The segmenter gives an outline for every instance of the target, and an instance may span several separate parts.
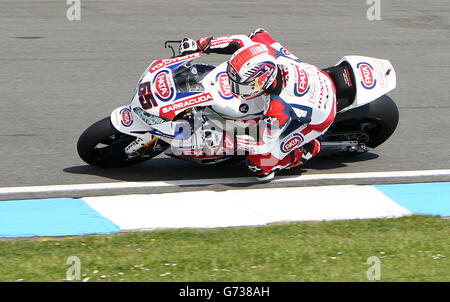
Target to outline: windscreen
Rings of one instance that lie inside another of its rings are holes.
[[[202,86],[200,82],[209,72],[215,68],[214,66],[205,64],[193,64],[195,65],[188,66],[182,65],[173,71],[173,75],[175,83],[177,89],[177,93],[195,92],[204,91],[204,87]]]

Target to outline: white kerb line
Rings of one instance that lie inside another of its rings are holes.
[[[0,195],[26,193],[42,193],[63,192],[90,191],[110,189],[123,189],[161,187],[182,186],[208,185],[219,184],[231,184],[260,183],[253,177],[240,177],[238,178],[224,178],[206,179],[186,180],[164,181],[136,182],[124,182],[102,183],[82,184],[60,185],[36,186],[10,187],[0,188]],[[450,169],[442,169],[440,170],[397,171],[381,172],[342,173],[326,174],[315,174],[292,176],[280,176],[271,181],[271,183],[276,183],[300,181],[349,179],[398,178],[408,178],[430,176],[446,176],[450,175]]]

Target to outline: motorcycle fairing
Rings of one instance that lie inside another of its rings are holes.
[[[256,98],[252,100],[242,100],[233,96],[228,85],[228,78],[226,71],[227,61],[219,65],[206,76],[201,82],[205,88],[213,97],[214,101],[211,108],[221,116],[227,119],[242,120],[249,120],[257,118],[263,114],[264,108],[264,102],[263,98]]]
[[[153,115],[159,116],[160,112],[160,108],[169,105],[175,101],[190,97],[201,92],[180,93],[177,89],[173,75],[173,71],[177,68],[183,65],[186,65],[193,60],[201,56],[201,52],[197,52],[185,56],[167,59],[156,60],[151,63],[149,67],[145,70],[138,83],[135,92],[131,105],[132,108],[141,107],[148,112]]]
[[[349,63],[352,68],[356,83],[352,83],[356,86],[356,95],[353,103],[349,106],[339,111],[342,112],[362,106],[373,101],[386,94],[390,91],[396,88],[396,74],[392,64],[389,60],[375,58],[362,56],[345,56],[335,65],[338,65],[345,61]]]
[[[149,128],[147,124],[146,124],[134,114],[130,106],[121,106],[112,111],[110,116],[112,125],[120,132],[134,136],[135,136],[144,140],[150,140],[153,136],[148,132]],[[123,110],[131,111],[132,123],[126,123],[122,114]]]

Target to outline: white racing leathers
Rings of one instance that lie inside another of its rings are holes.
[[[263,123],[260,123],[260,138],[256,145],[249,149],[248,162],[248,169],[258,176],[265,176],[275,171],[285,168],[291,168],[295,166],[317,154],[320,149],[320,145],[316,138],[321,135],[330,127],[336,116],[336,96],[334,84],[329,76],[315,66],[302,62],[279,44],[265,30],[260,30],[250,38],[244,35],[234,35],[216,38],[205,38],[198,40],[199,47],[204,43],[208,43],[208,47],[204,52],[230,54],[242,47],[247,46],[256,42],[267,45],[275,59],[282,76],[276,78],[283,83],[274,83],[278,88],[263,95],[252,101],[264,101]]]

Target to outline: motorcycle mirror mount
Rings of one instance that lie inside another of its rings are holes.
[[[172,52],[172,57],[170,58],[172,58],[176,57],[176,53],[174,47],[171,45],[169,44],[176,44],[174,43],[178,44],[178,48],[179,46],[180,45],[182,41],[180,40],[166,40],[164,44],[165,48],[170,48]]]

